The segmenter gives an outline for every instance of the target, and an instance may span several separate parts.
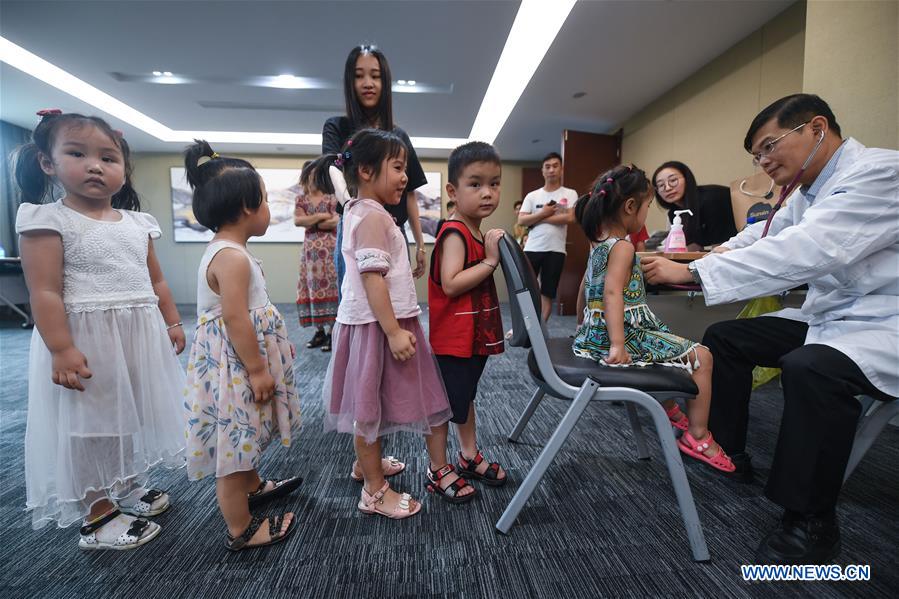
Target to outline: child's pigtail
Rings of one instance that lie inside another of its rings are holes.
[[[30,142],[19,147],[15,154],[15,176],[16,182],[21,192],[22,200],[28,203],[40,204],[48,194],[52,187],[50,177],[43,172],[40,163],[41,151],[35,142]]]
[[[203,169],[205,164],[214,159],[219,158],[219,154],[215,152],[205,140],[195,140],[195,143],[187,147],[184,153],[185,157],[185,165],[187,181],[191,188],[195,189],[201,186],[208,181],[212,173],[212,169]]]
[[[118,138],[118,142],[123,154],[125,171],[125,178],[123,187],[117,193],[112,196],[111,201],[113,208],[140,212],[140,200],[132,181],[133,170],[130,147],[127,143],[119,130],[114,132]]]

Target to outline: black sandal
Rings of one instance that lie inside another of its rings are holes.
[[[453,482],[445,488],[441,487],[440,482],[442,479],[455,471],[452,464],[448,464],[435,471],[428,468],[426,485],[428,491],[436,494],[446,501],[452,504],[461,504],[470,501],[477,494],[476,490],[470,493],[463,495],[458,494],[465,488],[471,486],[468,481],[460,476]]]
[[[486,460],[479,449],[473,459],[467,460],[459,451],[459,473],[462,477],[476,479],[487,485],[498,487],[504,485],[507,481],[508,477],[498,478],[500,466],[497,462],[490,462],[486,471],[482,474],[476,471],[477,467]]]
[[[226,547],[231,551],[238,551],[246,549],[252,549],[266,546],[281,542],[289,536],[296,528],[297,517],[295,513],[292,519],[286,530],[282,534],[281,527],[285,515],[271,516],[267,518],[269,525],[269,541],[262,543],[250,545],[248,544],[266,518],[256,516],[252,516],[250,523],[243,533],[237,537],[233,537],[228,533],[227,538]]]
[[[286,479],[280,479],[262,480],[256,491],[248,494],[248,503],[251,508],[273,499],[289,494],[300,486],[303,480],[302,477],[293,477]],[[273,483],[274,487],[266,492],[264,489],[269,482]]]
[[[307,342],[306,347],[310,349],[316,348],[322,345],[325,341],[327,337],[323,329],[317,329],[314,335],[311,340]]]

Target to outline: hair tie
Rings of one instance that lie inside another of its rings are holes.
[[[352,145],[353,141],[352,139],[351,139],[346,142],[346,147],[348,148]]]
[[[606,183],[614,183],[614,179],[612,177],[608,177],[606,180]]]
[[[124,133],[120,130],[114,129],[113,132],[117,137],[122,138],[124,137]]]
[[[57,116],[62,114],[62,111],[59,109],[43,109],[38,111],[37,111],[36,115],[45,118],[51,116]]]
[[[350,161],[352,156],[350,150],[345,151],[337,154],[337,157],[334,163],[339,169],[346,163]],[[348,142],[348,147],[351,142]]]
[[[208,163],[212,160],[221,156],[217,152],[213,152],[211,156],[202,156],[198,159],[197,164],[198,168]]]
[[[603,196],[607,195],[606,194],[606,190],[602,189],[598,192],[598,195]]]

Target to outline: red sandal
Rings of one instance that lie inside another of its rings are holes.
[[[490,486],[503,486],[507,481],[507,477],[499,478],[500,465],[496,462],[490,462],[487,469],[483,474],[476,471],[477,467],[486,460],[479,449],[474,458],[468,460],[459,451],[459,474],[463,477],[476,479]]]
[[[428,468],[426,487],[429,492],[436,494],[449,503],[454,504],[459,504],[467,502],[474,498],[477,493],[466,479],[460,476],[446,487],[441,487],[440,481],[447,476],[455,472],[453,464],[447,464],[435,471]],[[472,492],[460,496],[460,492],[467,487],[472,487]]]
[[[707,456],[704,452],[709,449],[714,441],[711,432],[701,441],[697,440],[686,430],[681,437],[677,440],[678,447],[682,453],[701,461],[718,470],[727,473],[732,473],[737,469],[729,457],[719,445],[717,453],[711,457]]]
[[[670,409],[666,410],[666,413],[672,426],[684,432],[688,431],[689,421],[686,415],[680,410],[680,409],[676,402]],[[674,420],[679,414],[682,416],[679,420]]]

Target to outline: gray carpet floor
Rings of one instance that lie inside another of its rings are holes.
[[[637,462],[623,407],[591,406],[508,536],[495,533],[495,523],[568,406],[560,400],[545,400],[517,445],[505,440],[532,392],[523,350],[513,348],[489,361],[478,399],[481,446],[487,456],[501,462],[509,472],[510,484],[500,489],[485,489],[471,505],[453,506],[425,494],[423,481],[427,461],[422,438],[400,434],[386,440],[386,450],[409,463],[394,485],[424,500],[424,513],[403,522],[363,515],[355,509],[360,487],[347,477],[353,458],[350,436],[322,432],[321,384],[329,356],[303,347],[312,331],[297,328],[294,306],[284,304],[283,310],[299,352],[296,371],[304,412],[299,440],[292,449],[275,448],[265,458],[262,473],[272,476],[300,473],[306,480],[296,494],[265,507],[269,514],[290,508],[299,514],[299,533],[281,545],[232,555],[223,548],[225,528],[216,507],[213,481],[188,483],[184,471],[158,471],[154,482],[171,493],[175,507],[156,519],[164,532],[150,544],[129,552],[79,552],[76,528],[32,530],[24,506],[23,462],[29,333],[10,320],[0,324],[0,597],[134,597],[139,599],[219,596],[228,598],[333,597],[356,599],[367,597],[725,597],[808,596],[895,597],[898,584],[899,429],[889,426],[844,488],[838,512],[842,527],[843,551],[838,564],[871,564],[871,582],[797,583],[746,583],[741,580],[739,566],[750,562],[761,535],[778,521],[779,510],[761,495],[778,428],[783,393],[776,382],[757,390],[752,400],[749,449],[761,474],[751,486],[724,480],[687,460],[687,470],[713,561],[694,564],[657,442],[651,442],[652,460]],[[552,318],[550,330],[556,336],[571,334],[573,318]],[[193,306],[180,307],[189,331]]]

